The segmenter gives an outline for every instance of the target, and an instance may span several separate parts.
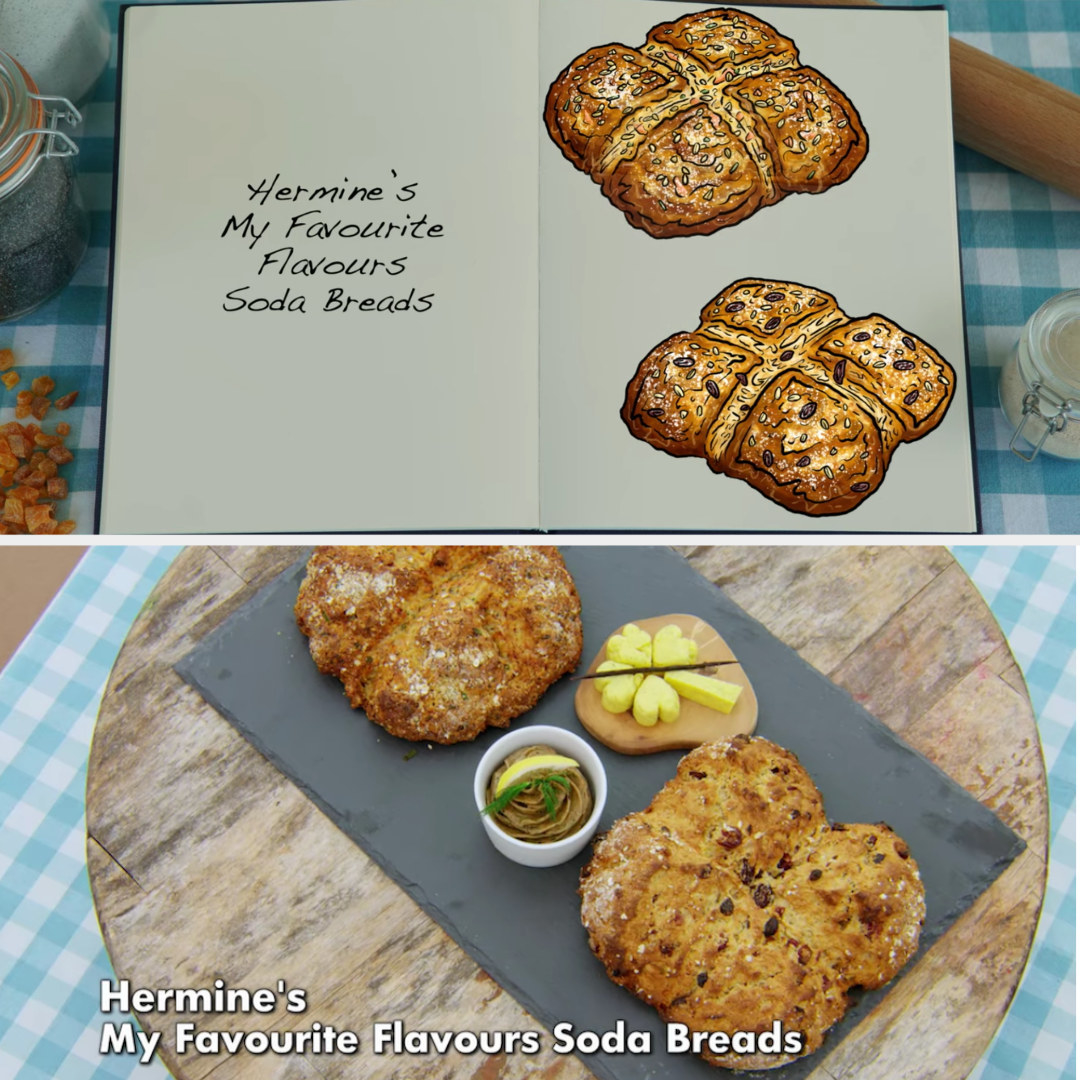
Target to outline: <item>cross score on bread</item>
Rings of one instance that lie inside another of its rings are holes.
[[[733,283],[705,306],[697,330],[674,334],[651,351],[628,384],[621,415],[632,435],[674,456],[703,456],[713,471],[741,479],[789,510],[814,516],[844,513],[855,508],[880,486],[892,454],[900,443],[917,440],[938,425],[952,400],[956,382],[954,369],[929,345],[879,313],[851,320],[828,293],[791,282],[745,279]]]
[[[792,193],[818,193],[849,178],[867,154],[868,138],[854,105],[824,74],[801,64],[795,44],[762,20],[733,9],[716,9],[653,27],[641,49],[612,44],[592,48],[572,62],[551,84],[544,113],[548,131],[567,159],[594,179],[631,224],[657,237],[710,233],[735,223]]]

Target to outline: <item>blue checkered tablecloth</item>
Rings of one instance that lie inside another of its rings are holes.
[[[1080,202],[1018,174],[978,154],[958,147],[956,162],[967,319],[981,504],[985,532],[1021,534],[1080,534],[1080,463],[1041,457],[1027,465],[1007,449],[1011,433],[997,405],[997,373],[1027,318],[1045,299],[1067,287],[1080,287]],[[80,451],[69,471],[72,492],[70,512],[84,532],[93,528],[102,383],[114,122],[115,66],[112,62],[88,107],[79,161],[82,187],[93,219],[90,251],[69,288],[20,323],[0,325],[0,347],[13,346],[24,360],[29,378],[49,368],[65,388],[80,389],[79,406],[68,413],[77,437],[70,443]],[[1080,92],[1080,0],[946,0],[952,31],[958,38],[1070,90]],[[0,423],[10,418],[14,394],[0,390]],[[120,0],[104,0],[115,32]],[[901,0],[914,7],[919,0]]]
[[[177,549],[98,547],[89,551],[0,677],[0,992],[0,1077],[16,1080],[165,1080],[167,1073],[157,1062],[144,1067],[131,1058],[98,1055],[103,1017],[97,1010],[97,982],[114,977],[95,921],[84,860],[84,797],[87,757],[94,719],[112,663],[140,606],[175,554]],[[983,546],[953,549],[1001,624],[1027,680],[1044,748],[1051,804],[1051,847],[1046,899],[1027,971],[1004,1023],[972,1075],[973,1080],[1070,1080],[1075,1077],[1076,988],[1075,971],[1076,590],[1075,548]]]

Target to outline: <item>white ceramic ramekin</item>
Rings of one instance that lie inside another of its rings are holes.
[[[563,863],[580,853],[596,832],[607,798],[607,778],[602,762],[591,746],[579,736],[565,729],[547,725],[534,725],[509,732],[492,744],[481,758],[474,776],[474,799],[482,825],[495,848],[508,858],[522,865],[533,867],[548,867]],[[594,803],[591,815],[579,831],[561,840],[545,844],[531,843],[514,838],[503,832],[490,816],[480,813],[487,802],[486,792],[492,773],[510,753],[523,747],[538,744],[551,746],[559,753],[570,757],[577,761],[591,788]]]

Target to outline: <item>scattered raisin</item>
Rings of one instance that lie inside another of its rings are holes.
[[[743,838],[740,830],[734,826],[725,826],[722,830],[720,835],[719,842],[721,846],[728,850],[733,850],[741,844]]]

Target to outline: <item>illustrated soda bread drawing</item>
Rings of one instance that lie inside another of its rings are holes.
[[[793,753],[763,739],[738,736],[729,741],[703,745],[683,757],[676,774],[644,810],[619,819],[594,847],[594,855],[581,874],[581,915],[592,949],[614,981],[657,1009],[665,1022],[686,1024],[691,1032],[763,1032],[778,1020],[784,1031],[802,1035],[802,1054],[814,1052],[850,1005],[846,992],[856,985],[873,990],[894,978],[915,954],[925,916],[925,890],[915,861],[905,842],[885,824],[829,824],[820,793]],[[730,1053],[702,1050],[707,1062],[739,1070],[777,1067],[799,1056],[789,1052]]]
[[[634,436],[671,455],[704,457],[712,471],[741,479],[787,509],[809,515],[830,515],[850,512],[880,487],[895,447],[923,437],[942,421],[957,386],[954,370],[932,347],[879,313],[850,319],[829,293],[791,282],[742,279],[730,285],[704,307],[697,330],[673,334],[647,355],[628,384],[620,416]]]
[[[574,60],[552,83],[546,100],[545,123],[552,138],[575,167],[588,173],[631,224],[655,237],[713,233],[793,193],[819,193],[850,178],[867,154],[868,138],[853,102],[818,70],[800,64],[796,45],[766,22],[737,10],[723,7],[655,26],[640,49],[618,44],[596,46]]]

